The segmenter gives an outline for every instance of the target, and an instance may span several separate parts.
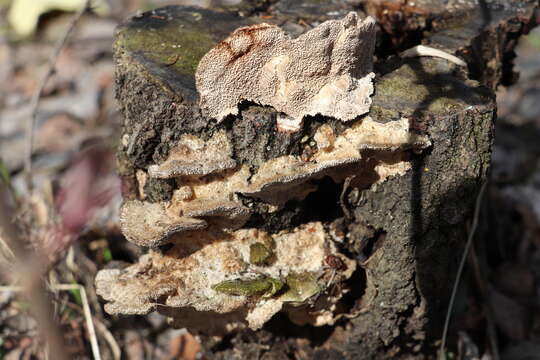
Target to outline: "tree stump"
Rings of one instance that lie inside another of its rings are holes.
[[[106,311],[116,314],[143,314],[154,310],[171,317],[174,325],[200,332],[206,357],[236,359],[318,358],[323,359],[422,358],[431,353],[433,341],[441,337],[441,324],[467,233],[466,228],[479,187],[488,174],[496,108],[493,89],[499,82],[513,79],[510,62],[514,43],[532,17],[533,2],[521,2],[519,6],[461,2],[460,9],[439,1],[418,1],[416,6],[403,6],[400,1],[368,2],[361,6],[347,1],[322,2],[280,0],[271,2],[243,2],[234,9],[204,9],[192,7],[167,7],[136,16],[118,28],[114,48],[116,64],[116,95],[125,120],[118,152],[119,173],[123,178],[125,203],[122,210],[122,229],[128,240],[150,249],[136,264],[123,268],[102,270],[96,281],[97,291],[107,302]],[[342,18],[351,10],[365,16],[358,6],[380,22],[373,101],[368,115],[350,123],[322,115],[307,116],[298,132],[279,131],[277,125],[280,114],[271,107],[242,101],[237,115],[228,115],[221,123],[202,114],[194,74],[201,57],[238,27],[264,22],[277,24],[296,36],[331,18]],[[468,60],[467,70],[443,59],[427,57],[399,58],[396,53],[420,41]],[[225,340],[216,340],[206,334],[227,335]],[[225,282],[210,283],[226,272]],[[340,149],[354,148],[353,155]],[[477,14],[484,20],[479,26]]]

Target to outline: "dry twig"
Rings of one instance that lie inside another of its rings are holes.
[[[354,176],[350,176],[345,179],[340,196],[340,205],[343,212],[347,219],[351,219],[351,214],[345,201],[345,196],[348,188],[349,188],[351,181],[356,177]]]
[[[97,317],[93,316],[93,321],[97,332],[101,334],[101,336],[105,339],[108,344],[112,354],[114,360],[121,360],[121,349],[113,334],[109,331],[106,325],[102,322]],[[79,312],[83,313],[84,310],[79,306],[71,303],[67,303],[66,306]]]
[[[30,305],[31,310],[39,326],[41,333],[45,335],[48,349],[46,352],[51,354],[51,358],[62,360],[67,359],[64,349],[63,340],[51,315],[50,303],[47,300],[43,295],[41,284],[34,279],[26,278],[24,282],[24,286],[1,286],[0,291],[7,291],[20,292],[24,294]]]
[[[31,103],[32,115],[27,123],[25,149],[25,160],[24,167],[26,180],[29,191],[31,194],[33,188],[32,179],[32,159],[34,136],[34,130],[37,119],[37,112],[39,105],[39,103],[48,80],[54,73],[57,60],[60,53],[83,14],[90,9],[92,0],[86,0],[84,6],[75,14],[64,35],[57,43],[53,53],[49,59],[48,69],[47,70],[39,84],[37,91],[32,95]]]
[[[29,302],[32,310],[41,330],[42,334],[46,336],[50,351],[53,357],[59,360],[66,359],[63,349],[63,339],[59,333],[55,322],[51,315],[50,304],[43,294],[42,284],[39,269],[42,263],[41,258],[37,256],[28,259],[27,252],[24,246],[25,242],[9,216],[0,216],[0,230],[2,234],[2,238],[5,243],[5,247],[9,248],[14,257],[8,261],[0,262],[0,278],[8,283],[12,283],[16,274],[19,278],[21,288]],[[11,214],[13,209],[1,200],[5,188],[0,184],[0,214]],[[13,290],[9,287],[4,290]]]
[[[25,150],[25,162],[24,166],[27,184],[30,194],[32,191],[32,161],[34,130],[37,118],[37,112],[40,100],[46,84],[48,80],[55,70],[55,65],[58,57],[66,42],[82,15],[90,8],[91,0],[86,0],[85,4],[74,16],[64,35],[58,42],[55,47],[53,54],[49,59],[49,66],[31,100],[32,115],[27,123]],[[40,275],[41,271],[23,278],[23,284],[22,288],[32,305],[33,310],[44,334],[47,334],[48,342],[53,355],[59,359],[66,358],[61,350],[63,348],[61,337],[57,330],[53,320],[50,316],[49,303],[41,294],[42,289]],[[18,273],[28,273],[28,268],[23,260],[26,256],[26,252],[22,245],[23,243],[7,217],[0,225],[3,239],[7,238],[5,248],[10,249],[13,254],[13,261],[6,266],[2,266],[2,273],[6,278],[5,280],[11,281],[9,274]],[[40,266],[31,266],[31,269],[36,269]],[[29,264],[35,264],[31,260]],[[8,214],[8,211],[2,213]]]
[[[93,320],[89,305],[88,304],[88,300],[85,289],[82,285],[76,284],[59,284],[51,286],[51,289],[55,290],[66,291],[71,291],[75,290],[80,292],[83,310],[83,314],[86,322],[90,341],[93,354],[95,360],[101,360],[100,352]],[[23,292],[26,290],[23,286],[0,286],[0,291]],[[117,348],[111,347],[114,354],[118,348],[116,345]]]
[[[486,180],[482,185],[476,199],[473,220],[471,228],[469,232],[468,237],[463,254],[461,259],[452,291],[446,316],[445,321],[441,343],[439,351],[439,359],[443,360],[445,357],[446,343],[451,314],[456,296],[458,287],[469,251],[478,225],[479,216],[481,204],[487,184]]]
[[[85,288],[81,285],[77,284],[58,284],[50,287],[55,290],[73,291],[74,290],[80,292],[83,309],[84,316],[86,321],[92,350],[95,360],[101,360],[100,352],[95,329],[92,316],[88,302],[88,297],[87,297]]]
[[[469,249],[470,251],[469,256],[470,264],[473,268],[477,284],[484,302],[484,310],[487,322],[487,333],[492,354],[493,360],[499,360],[500,358],[498,347],[498,343],[497,338],[495,321],[494,316],[493,309],[491,305],[488,300],[489,292],[485,282],[481,274],[480,266],[478,260],[474,246]]]

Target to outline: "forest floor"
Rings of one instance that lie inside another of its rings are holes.
[[[24,173],[27,120],[32,116],[31,100],[49,66],[48,62],[58,39],[63,36],[74,14],[55,12],[42,16],[32,40],[9,42],[4,32],[6,7],[0,2],[0,178],[4,185],[0,189],[0,218],[9,218],[6,209],[12,209],[20,226],[17,237],[34,239],[23,250],[33,254],[32,248],[41,248],[40,261],[50,265],[48,298],[54,305],[55,320],[59,323],[68,358],[92,359],[91,338],[97,338],[102,359],[141,359],[195,359],[201,345],[186,329],[169,329],[165,318],[157,315],[120,317],[110,316],[104,312],[102,302],[95,294],[93,280],[97,271],[116,261],[134,261],[142,251],[124,240],[118,229],[118,211],[121,200],[120,181],[115,172],[114,154],[121,122],[113,95],[114,73],[111,45],[115,26],[123,19],[147,5],[143,0],[114,1],[115,6],[108,17],[84,15],[57,59],[56,72],[45,85],[39,108],[34,136],[33,177],[34,193],[28,193]],[[489,359],[491,355],[484,352],[495,342],[503,359],[540,359],[540,140],[540,27],[520,40],[515,65],[521,76],[513,86],[499,89],[497,96],[499,114],[490,180],[482,206],[474,250],[471,254],[459,289],[450,330],[455,359],[471,353],[467,359]],[[7,284],[9,279],[35,276],[29,266],[24,273],[2,274],[0,292],[0,359],[44,359],[43,345],[31,301],[20,295],[20,288]],[[9,257],[8,240],[5,233],[0,233],[0,255]],[[95,337],[89,335],[87,328],[90,321],[95,326]],[[91,314],[91,320],[84,312],[87,301]],[[21,264],[31,262],[34,255],[29,255]],[[77,288],[77,284],[84,286],[84,292]],[[162,6],[166,1],[154,1]]]

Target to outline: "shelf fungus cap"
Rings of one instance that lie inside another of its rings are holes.
[[[317,179],[329,174],[334,170],[343,168],[349,165],[358,163],[363,159],[356,143],[344,136],[340,136],[335,139],[332,135],[326,134],[327,137],[332,137],[332,147],[326,150],[315,153],[311,161],[306,162],[295,156],[284,156],[272,159],[263,164],[256,173],[252,176],[250,186],[240,192],[246,195],[266,198],[270,195],[279,192],[288,191],[290,196],[290,191],[295,187],[302,185],[301,189],[305,189],[305,183],[311,179]]]
[[[251,101],[259,104],[271,106],[284,115],[278,117],[278,130],[295,131],[299,129],[304,116],[320,114],[346,121],[355,119],[369,111],[373,89],[372,61],[376,34],[375,20],[370,17],[360,20],[354,11],[339,20],[330,20],[293,39],[277,26],[265,24],[239,28],[208,52],[201,60],[195,74],[201,109],[207,115],[220,121],[230,114],[238,114],[238,104],[244,101]]]
[[[179,216],[175,216],[166,211],[165,204],[159,203],[152,203],[135,200],[124,202],[120,210],[120,227],[122,232],[129,241],[140,246],[151,247],[156,247],[167,243],[172,235],[183,231],[198,230],[206,228],[207,224],[205,220]]]
[[[251,213],[249,209],[238,202],[230,201],[217,201],[205,198],[191,201],[184,204],[183,205],[182,209],[184,216],[190,217],[219,218],[223,220],[222,224],[224,228],[235,229],[240,228],[248,219]]]
[[[140,278],[144,271],[151,267],[151,260],[147,257],[141,257],[138,266],[133,266],[122,269],[106,269],[99,271],[95,279],[95,283],[98,294],[106,300],[105,311],[110,314],[134,314],[143,315],[155,310],[161,297],[173,295],[176,291],[177,285],[169,281],[165,281],[158,277],[154,278],[145,276],[145,284],[132,280]]]
[[[224,171],[235,168],[237,164],[232,157],[232,146],[224,131],[219,131],[207,141],[192,135],[183,135],[176,146],[170,150],[169,156],[162,164],[149,166],[148,171],[149,176],[155,178],[172,178],[180,176],[201,176]]]
[[[274,234],[255,229],[240,229],[229,233],[212,227],[203,232],[187,232],[172,248],[165,252],[151,250],[140,258],[137,263],[122,268],[101,270],[96,278],[96,292],[107,301],[105,309],[109,314],[144,314],[154,310],[174,318],[176,324],[211,334],[223,334],[233,326],[239,325],[259,329],[286,304],[301,303],[320,293],[323,302],[325,289],[337,282],[350,277],[354,269],[347,269],[334,276],[335,271],[327,267],[325,259],[330,255],[339,256],[337,247],[329,240],[323,223],[312,222]],[[252,246],[258,243],[272,244],[274,257],[272,261],[259,265],[249,263]]]

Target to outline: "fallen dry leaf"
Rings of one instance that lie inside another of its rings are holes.
[[[200,352],[201,348],[199,341],[187,331],[185,333],[175,336],[170,340],[169,345],[169,355],[172,359],[193,360],[197,359],[197,354]]]
[[[104,182],[105,174],[111,171],[114,164],[113,158],[111,150],[101,144],[96,144],[86,148],[76,155],[63,176],[60,189],[56,198],[56,203],[66,231],[76,234],[80,232],[96,210],[97,209],[107,204],[114,196],[120,192],[119,181],[115,182]]]

